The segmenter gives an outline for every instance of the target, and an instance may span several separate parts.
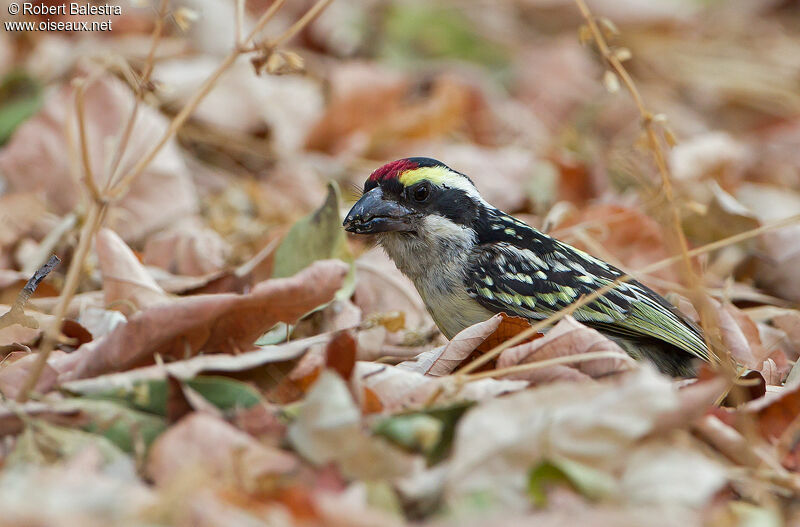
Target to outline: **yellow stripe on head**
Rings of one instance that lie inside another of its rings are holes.
[[[406,188],[422,181],[427,181],[434,185],[441,187],[457,188],[472,194],[476,192],[474,188],[467,178],[451,170],[444,166],[432,166],[428,167],[422,167],[405,170],[398,179]]]

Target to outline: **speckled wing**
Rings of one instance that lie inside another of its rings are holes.
[[[543,319],[622,276],[622,272],[605,262],[539,232],[513,218],[505,217],[499,225],[505,225],[502,238],[477,246],[472,257],[472,267],[467,276],[468,292],[486,308],[536,320]],[[605,331],[622,335],[629,338],[648,337],[659,339],[705,360],[709,360],[709,352],[698,330],[664,299],[645,286],[635,281],[620,284],[600,298],[577,309],[573,315],[577,320]]]

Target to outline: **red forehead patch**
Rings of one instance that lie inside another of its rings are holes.
[[[409,159],[401,159],[389,163],[379,168],[372,173],[369,178],[369,181],[378,182],[383,180],[392,179],[397,177],[407,170],[418,168],[419,164],[416,162]]]

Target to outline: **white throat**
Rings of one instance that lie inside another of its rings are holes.
[[[431,316],[448,339],[465,327],[487,319],[493,314],[479,305],[467,293],[464,274],[469,268],[469,259],[476,242],[476,234],[473,229],[460,225],[438,215],[432,215],[424,218],[417,234],[391,232],[380,235],[380,243],[400,270],[413,281]]]

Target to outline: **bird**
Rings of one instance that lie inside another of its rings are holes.
[[[371,173],[364,184],[363,193],[345,217],[343,227],[350,233],[376,236],[378,242],[401,272],[413,282],[431,316],[445,337],[450,339],[463,329],[501,312],[533,321],[543,320],[581,298],[614,282],[626,274],[614,266],[550,236],[488,204],[469,177],[432,158],[410,157],[387,163]],[[699,360],[710,361],[711,354],[700,329],[662,296],[638,281],[632,279],[621,283],[596,299],[574,310],[572,316],[580,322],[597,330],[618,344],[634,359],[650,360],[662,373],[676,377],[694,376]]]

